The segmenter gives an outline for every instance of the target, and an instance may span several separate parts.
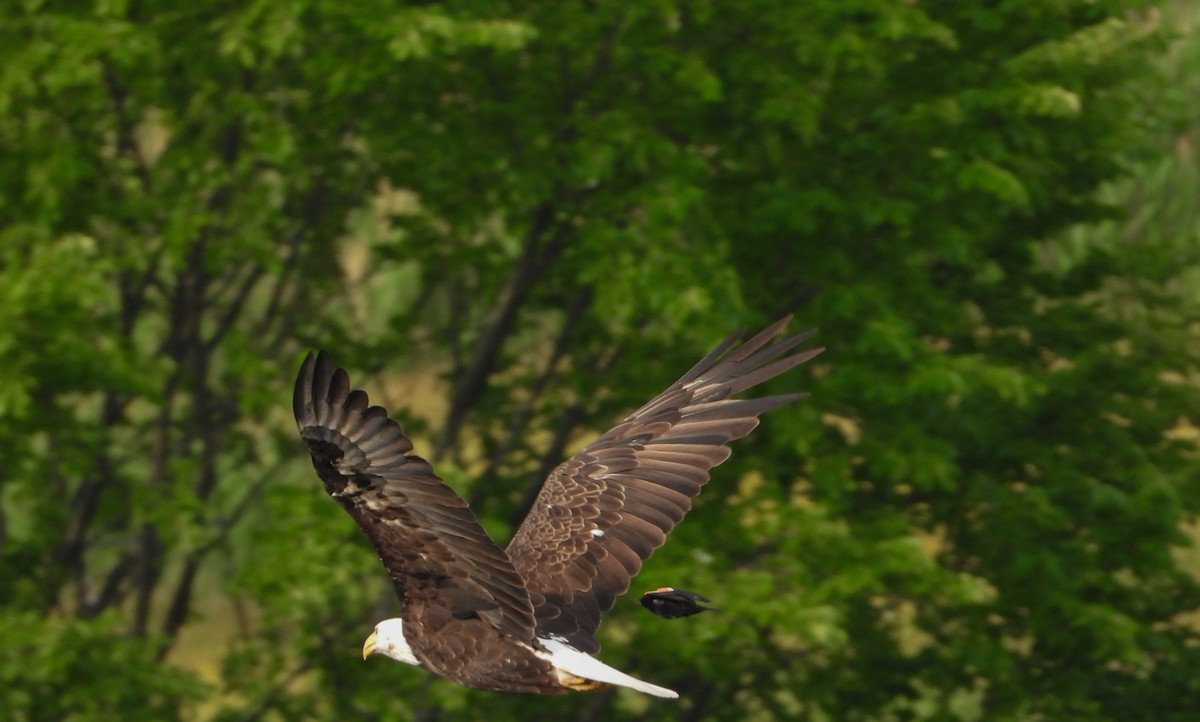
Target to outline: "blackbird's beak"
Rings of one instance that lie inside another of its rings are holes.
[[[362,654],[364,660],[374,652],[375,650],[377,639],[377,635],[375,631],[372,631],[370,635],[365,639],[362,649]]]

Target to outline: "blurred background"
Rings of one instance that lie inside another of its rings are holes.
[[[1123,0],[810,0],[567,2],[257,0],[184,4],[158,0],[24,1],[0,5],[0,715],[17,722],[107,720],[689,720],[1195,720],[1200,713],[1200,161],[1200,3]],[[811,391],[736,445],[693,511],[601,626],[604,661],[682,693],[674,702],[618,691],[535,699],[477,693],[381,658],[359,659],[364,635],[398,609],[384,572],[352,520],[323,493],[291,421],[290,387],[304,352],[322,347],[401,422],[498,539],[506,541],[547,469],[669,384],[737,326],[759,327],[791,311],[829,351],[759,392]],[[640,610],[637,595],[661,585],[693,588],[727,611],[667,622]]]

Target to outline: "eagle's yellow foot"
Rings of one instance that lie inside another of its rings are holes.
[[[594,691],[604,689],[610,687],[610,684],[572,675],[560,674],[560,685],[576,691]]]

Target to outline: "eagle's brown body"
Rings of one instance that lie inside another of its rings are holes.
[[[418,602],[404,604],[402,615],[412,629],[421,631],[410,639],[413,649],[426,669],[467,687],[496,692],[529,693],[547,695],[567,693],[571,689],[564,685],[551,663],[536,656],[530,648],[521,645],[495,628],[478,618],[461,620],[445,617],[435,606]],[[453,640],[447,644],[441,640]]]
[[[426,460],[411,454],[412,444],[381,407],[370,407],[365,392],[351,389],[347,374],[322,353],[306,359],[296,383],[293,412],[326,491],[344,507],[369,537],[390,575],[401,601],[404,637],[422,667],[466,686],[492,691],[557,694],[569,689],[594,688],[600,679],[654,693],[669,692],[627,677],[587,656],[600,650],[594,636],[602,614],[628,589],[632,577],[686,513],[714,467],[729,457],[728,441],[747,435],[758,423],[758,415],[798,398],[798,394],[743,400],[731,396],[815,357],[821,349],[791,353],[809,334],[770,343],[786,323],[786,318],[738,347],[736,334],[718,347],[675,384],[550,474],[528,515],[505,550],[491,541],[463,500],[437,477]],[[585,680],[567,669],[585,669]]]

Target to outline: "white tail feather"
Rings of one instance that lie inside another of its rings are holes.
[[[570,675],[632,689],[654,696],[666,698],[678,698],[678,694],[671,690],[642,681],[609,666],[597,659],[572,647],[563,640],[555,638],[538,638],[545,651],[537,654],[553,664],[555,668]]]

